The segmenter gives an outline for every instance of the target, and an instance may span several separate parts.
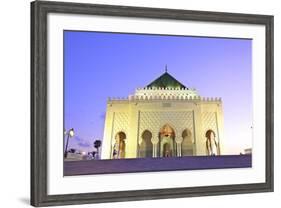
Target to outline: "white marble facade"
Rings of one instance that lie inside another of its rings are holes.
[[[101,159],[135,158],[154,157],[173,157],[221,154],[223,153],[223,119],[222,100],[219,98],[205,98],[198,95],[195,89],[190,89],[181,84],[169,74],[166,72],[145,88],[138,88],[135,93],[127,98],[109,98],[107,102],[107,106]],[[211,133],[208,139],[208,129]]]

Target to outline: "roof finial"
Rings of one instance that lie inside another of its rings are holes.
[[[166,63],[165,68],[165,69],[166,74],[168,70],[167,65]]]

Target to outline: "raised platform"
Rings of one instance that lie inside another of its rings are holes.
[[[185,157],[155,158],[129,159],[107,160],[69,161],[64,161],[64,176],[82,175],[97,174],[120,173],[137,172],[162,171],[189,170],[210,169],[233,168],[246,168],[252,166],[252,159],[251,155],[226,155],[222,156],[191,156]]]

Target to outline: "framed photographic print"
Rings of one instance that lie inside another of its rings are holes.
[[[31,2],[31,170],[31,205],[42,206],[169,198],[273,191],[273,16],[197,11],[87,4],[43,1]]]

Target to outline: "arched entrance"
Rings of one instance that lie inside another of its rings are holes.
[[[181,150],[182,151],[181,155],[184,156],[192,156],[193,154],[193,140],[192,136],[193,136],[190,130],[189,129],[185,129],[182,133],[182,138],[183,138]]]
[[[215,132],[211,129],[210,129],[208,130],[207,130],[205,134],[206,138],[206,149],[207,155],[219,155],[219,145],[217,141],[216,140],[216,136]]]
[[[146,130],[142,133],[142,142],[141,142],[139,151],[140,157],[144,158],[147,157],[152,157],[153,145],[151,141],[152,135],[152,133],[150,131]]]
[[[118,159],[125,158],[126,142],[125,144],[126,134],[123,132],[118,132],[115,136],[115,142],[112,155],[113,157],[113,159]]]
[[[171,157],[175,155],[175,143],[174,145],[175,134],[174,130],[169,124],[165,124],[160,130],[159,134],[160,140],[160,157]]]

